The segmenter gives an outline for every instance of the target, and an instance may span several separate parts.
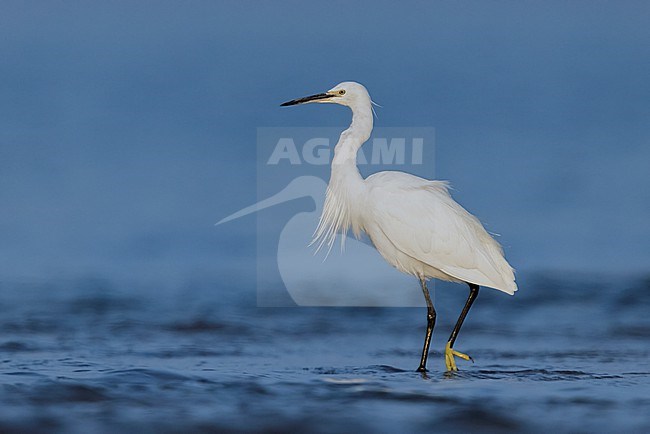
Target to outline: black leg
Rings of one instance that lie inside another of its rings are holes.
[[[448,371],[456,371],[457,369],[454,359],[454,355],[460,357],[466,360],[473,360],[467,355],[459,352],[453,349],[453,346],[464,321],[473,303],[478,296],[479,286],[475,284],[469,283],[468,284],[470,288],[470,293],[466,303],[451,334],[445,349],[445,360]]]
[[[426,372],[426,364],[432,335],[435,324],[436,316],[436,312],[434,308],[433,304],[430,298],[429,292],[424,278],[420,278],[420,282],[427,306],[427,328],[420,364],[417,370],[419,372]]]
[[[448,342],[452,348],[454,344],[458,334],[469,311],[473,303],[477,297],[479,290],[479,286],[468,282],[470,288],[470,292],[467,300],[465,305],[449,338]]]

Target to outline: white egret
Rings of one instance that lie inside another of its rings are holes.
[[[431,337],[435,325],[436,313],[426,283],[431,278],[469,284],[469,297],[445,346],[445,359],[447,370],[456,371],[455,357],[471,360],[467,354],[456,351],[453,347],[466,316],[478,294],[480,286],[490,287],[512,295],[517,289],[513,270],[504,257],[502,248],[488,233],[477,219],[450,197],[447,182],[427,180],[404,172],[390,171],[376,173],[364,179],[359,172],[356,163],[357,152],[370,136],[373,126],[372,101],[365,87],[357,82],[342,82],[326,92],[289,101],[280,105],[287,106],[308,103],[334,103],[349,107],[352,112],[352,122],[349,128],[342,132],[335,149],[324,207],[313,240],[319,247],[326,245],[331,248],[338,233],[346,234],[349,229],[358,238],[364,231],[384,259],[398,270],[418,278],[427,304],[427,329],[418,371],[425,372]]]

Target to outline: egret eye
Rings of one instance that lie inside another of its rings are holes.
[[[340,95],[345,95],[346,91],[345,90],[341,90],[337,93]]]

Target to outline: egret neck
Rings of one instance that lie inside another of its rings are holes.
[[[341,246],[344,247],[346,233],[351,228],[355,237],[359,237],[363,228],[359,210],[362,209],[365,196],[365,182],[357,168],[356,161],[358,150],[369,139],[373,126],[373,117],[370,99],[361,97],[349,102],[349,106],[352,111],[352,121],[350,127],[342,132],[334,151],[334,156],[331,167],[331,175],[327,190],[326,198],[319,224],[314,234],[313,244],[317,244],[319,249],[326,243],[331,251],[338,232],[342,234]]]

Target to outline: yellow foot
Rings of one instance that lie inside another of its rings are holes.
[[[452,348],[448,341],[445,348],[445,360],[447,371],[457,371],[458,369],[455,362],[454,355],[468,361],[474,361],[471,357],[463,353],[458,352]]]

